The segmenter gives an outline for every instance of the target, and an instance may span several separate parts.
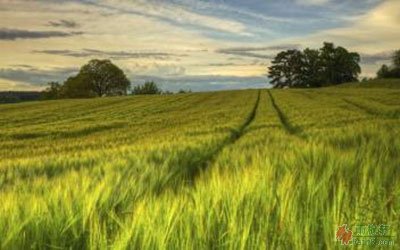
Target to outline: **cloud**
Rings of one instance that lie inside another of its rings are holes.
[[[331,1],[329,0],[296,0],[296,3],[303,5],[325,5],[329,3]]]
[[[228,63],[211,63],[206,65],[207,66],[217,67],[232,66],[238,66],[242,64]]]
[[[130,75],[156,75],[161,77],[182,76],[186,73],[186,69],[185,67],[173,64],[167,64],[155,63],[147,64],[133,63],[135,64],[130,64],[127,70],[125,71]]]
[[[62,37],[66,37],[83,34],[81,33],[83,32],[72,32],[66,33],[68,32],[54,31],[35,31],[25,30],[11,29],[1,28],[0,31],[0,40],[6,40],[27,39],[39,39],[43,38]]]
[[[198,83],[200,89],[204,86],[224,86],[228,89],[232,86],[245,87],[247,79],[256,86],[267,80],[237,78],[227,83],[226,76],[257,76],[264,74],[267,66],[278,51],[296,48],[316,48],[320,47],[323,41],[330,41],[362,54],[363,72],[375,72],[378,64],[386,56],[380,53],[398,48],[399,34],[399,0],[331,1],[324,6],[322,0],[290,0],[276,1],[254,0],[246,1],[204,0],[109,0],[57,1],[43,0],[39,1],[7,0],[0,8],[3,23],[0,27],[0,40],[3,56],[0,62],[3,78],[1,85],[10,84],[12,80],[5,81],[3,77],[16,78],[19,73],[27,79],[29,74],[35,82],[44,82],[38,78],[41,73],[45,79],[50,79],[54,74],[52,66],[67,67],[78,67],[91,58],[106,58],[111,59],[132,76],[143,75],[167,78],[169,84],[173,85],[173,80],[177,80],[179,84],[184,85],[183,79]],[[5,41],[2,26],[30,33],[10,36],[6,40],[21,39],[36,32],[58,32],[44,35],[72,36],[60,39],[39,39],[14,42]],[[199,75],[211,75],[225,76],[221,77],[212,76],[203,81]],[[86,35],[78,36],[72,31],[82,31]],[[188,75],[193,75],[193,79],[184,78]],[[61,71],[59,79],[64,79]],[[250,38],[242,34],[251,34]]]
[[[76,22],[71,20],[67,20],[61,19],[62,20],[54,21],[49,21],[49,25],[55,27],[74,28],[75,28],[79,26]]]
[[[153,72],[157,75],[145,75],[135,74],[135,72],[127,71],[129,77],[134,85],[142,84],[146,81],[156,81],[164,90],[177,91],[180,89],[190,89],[194,91],[207,91],[212,90],[235,89],[260,88],[264,88],[269,86],[267,76],[242,77],[226,75],[184,75],[184,68],[172,67],[167,66],[159,68],[160,72]],[[15,65],[15,68],[0,68],[0,85],[2,80],[14,82],[15,87],[23,87],[26,89],[37,87],[44,88],[46,83],[52,81],[63,81],[78,72],[79,68],[64,68],[40,69],[33,66],[23,65]]]
[[[192,10],[188,9],[181,5],[170,1],[158,1],[138,0],[134,1],[112,0],[102,0],[104,1],[92,2],[84,2],[87,4],[110,11],[113,14],[128,14],[141,16],[154,19],[172,24],[178,26],[197,28],[203,28],[230,33],[238,35],[251,35],[246,32],[246,26],[242,23],[237,21],[215,16],[196,13]]]
[[[130,59],[147,58],[161,60],[167,60],[173,58],[186,57],[186,54],[169,53],[163,52],[140,52],[118,51],[105,51],[93,49],[84,49],[80,50],[35,50],[31,52],[35,53],[39,53],[55,55],[59,55],[73,57],[105,57],[118,60],[121,59]]]
[[[300,46],[297,44],[286,44],[282,45],[279,45],[263,47],[241,47],[222,49],[218,49],[214,52],[218,53],[232,55],[238,56],[255,58],[262,59],[267,59],[269,60],[274,58],[275,56],[274,54],[256,53],[257,52],[275,51],[279,50],[298,49]]]
[[[27,83],[29,84],[42,86],[51,81],[62,81],[72,75],[77,73],[80,69],[71,67],[67,68],[40,69],[32,66],[26,65],[20,65],[20,67],[10,68],[0,68],[0,79],[10,80],[22,83]]]
[[[310,36],[294,38],[293,40],[306,44],[312,43],[314,45],[323,41],[331,41],[338,45],[344,46],[350,50],[360,52],[363,65],[362,69],[364,76],[374,76],[379,67],[378,62],[387,60],[387,55],[388,51],[399,49],[400,31],[399,27],[400,19],[400,1],[392,0],[388,1],[383,1],[378,5],[366,13],[355,17],[349,25],[319,32]]]
[[[236,67],[245,66],[255,66],[253,65],[267,66],[265,65],[269,64],[262,60],[257,59],[252,61],[243,63],[224,62],[218,63],[201,64],[193,65],[195,66],[203,66],[220,67],[228,67],[232,66]],[[243,61],[242,57],[238,59],[241,61]],[[230,61],[232,61],[231,59]]]
[[[375,64],[381,62],[386,62],[390,60],[392,56],[394,51],[384,51],[386,52],[382,52],[373,54],[366,54],[362,53],[360,54],[361,58],[361,63],[368,64]]]
[[[400,30],[398,27],[400,22],[400,1],[385,1],[367,13],[356,17],[350,25],[344,27],[340,27],[323,31],[305,39],[311,40],[326,39],[333,41],[342,41],[347,44],[354,47],[360,47],[364,51],[368,50],[376,52],[376,50],[380,48],[392,49],[399,46]]]

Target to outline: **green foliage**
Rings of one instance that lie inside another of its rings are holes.
[[[284,51],[279,53],[272,62],[273,66],[269,67],[269,76],[271,79],[271,84],[278,89],[286,86],[291,87],[319,87],[329,85],[335,85],[347,82],[356,81],[361,69],[359,65],[360,57],[357,53],[349,52],[344,47],[336,47],[331,43],[324,43],[324,47],[319,50],[307,49],[303,51],[293,50]]]
[[[303,56],[301,52],[297,50],[289,50],[287,51],[280,52],[272,62],[273,66],[269,67],[269,77],[272,78],[271,84],[272,84],[276,87],[291,86],[293,87],[303,85],[302,78],[302,58]]]
[[[42,99],[44,99],[49,100],[62,98],[63,94],[63,86],[57,82],[50,82],[49,81],[48,86],[42,93]]]
[[[320,50],[321,52],[322,74],[325,83],[331,84],[335,85],[347,82],[357,81],[358,75],[362,71],[359,65],[360,59],[359,54],[353,52],[349,52],[344,48],[339,46],[335,48],[334,43],[324,43],[324,47]]]
[[[142,85],[135,86],[132,92],[132,94],[137,95],[152,95],[161,94],[162,92],[155,82],[151,81],[147,82],[146,82]]]
[[[334,240],[336,227],[346,223],[352,229],[355,224],[390,224],[391,235],[400,235],[400,170],[400,110],[399,89],[337,88],[337,87],[316,89],[262,90],[230,91],[181,95],[135,96],[87,99],[76,99],[0,105],[0,249],[299,249],[334,249],[342,246]]]
[[[187,90],[181,89],[178,91],[179,94],[192,93],[191,89]]]
[[[115,65],[109,60],[103,60],[93,59],[81,68],[78,75],[69,77],[62,86],[56,82],[50,82],[48,88],[43,93],[43,98],[46,99],[73,98],[84,98],[108,96],[126,95],[128,90],[130,89],[130,83],[122,70]]]
[[[82,67],[77,77],[82,80],[86,81],[91,91],[97,96],[105,96],[126,95],[128,90],[130,87],[130,83],[122,70],[115,65],[109,60],[101,60],[93,59],[87,64]]]
[[[389,67],[386,64],[382,65],[382,66],[377,73],[377,77],[380,78],[388,78],[389,74],[390,76],[390,71]]]
[[[70,77],[65,81],[61,91],[61,97],[68,98],[86,98],[95,97],[96,95],[94,92],[89,80],[86,76],[87,75],[83,74],[80,73],[75,76]]]
[[[396,68],[400,68],[400,50],[396,50],[393,54],[392,59],[393,62],[393,66]]]
[[[392,65],[388,66],[384,64],[379,70],[377,73],[377,78],[400,78],[400,50],[398,50],[394,52],[392,56]]]

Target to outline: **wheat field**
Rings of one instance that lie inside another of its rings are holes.
[[[362,223],[390,224],[393,236],[400,231],[400,89],[390,88],[331,88],[305,90],[250,90],[181,94],[166,96],[138,96],[34,102],[0,105],[0,249],[334,249],[340,245],[335,238],[335,230],[340,225]]]

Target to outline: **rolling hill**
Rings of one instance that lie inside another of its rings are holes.
[[[143,96],[72,100],[63,100],[0,105],[0,249],[52,248],[97,249],[272,249],[278,248],[305,249],[333,248],[341,244],[334,239],[337,226],[380,223],[390,224],[392,236],[400,232],[400,89],[374,88],[368,88],[340,87],[319,89],[253,90],[182,94],[167,96]]]

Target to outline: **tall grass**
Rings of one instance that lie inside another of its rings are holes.
[[[391,91],[381,89],[376,96],[370,90],[330,88],[326,90],[239,91],[159,97],[110,98],[93,100],[72,100],[0,106],[2,128],[0,134],[0,247],[4,249],[211,249],[334,249],[341,243],[335,242],[335,231],[338,225],[363,223],[390,224],[395,236],[400,230],[400,122],[396,112],[400,106],[400,100],[391,97]]]

